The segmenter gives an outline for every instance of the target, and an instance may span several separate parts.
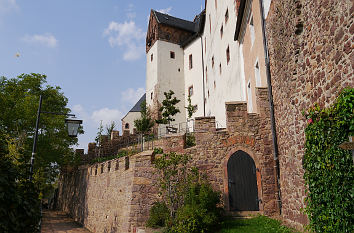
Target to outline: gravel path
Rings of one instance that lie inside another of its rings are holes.
[[[42,224],[42,228],[41,232],[44,233],[54,233],[52,232],[59,233],[89,233],[91,232],[81,226],[72,219],[65,214],[65,213],[57,211],[44,210],[43,213]]]

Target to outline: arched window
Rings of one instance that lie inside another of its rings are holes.
[[[125,129],[129,129],[129,123],[126,123],[125,125]]]

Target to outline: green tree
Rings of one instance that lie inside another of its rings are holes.
[[[138,119],[134,121],[134,125],[138,133],[145,135],[151,131],[151,129],[154,125],[154,121],[152,120],[150,112],[148,108],[147,107],[145,99],[141,104],[141,117]]]
[[[173,96],[175,93],[171,90],[168,92],[164,92],[165,98],[165,100],[163,100],[161,108],[160,107],[159,111],[161,114],[162,118],[157,120],[156,121],[157,124],[169,124],[173,121],[175,121],[175,119],[173,118],[176,114],[180,112],[180,110],[175,106],[181,101],[174,97]]]
[[[116,125],[115,121],[111,121],[107,126],[106,124],[106,134],[110,136],[111,134],[114,130],[116,126]]]
[[[195,106],[193,106],[191,102],[191,98],[192,97],[188,96],[188,106],[184,108],[188,109],[187,110],[188,116],[188,118],[191,118],[193,114],[194,114],[196,109],[195,110]]]
[[[0,131],[6,133],[5,139],[10,143],[4,143],[4,139],[0,139],[2,149],[9,152],[9,158],[18,168],[18,172],[28,175],[28,163],[31,156],[37,111],[39,100],[39,96],[43,95],[42,111],[46,112],[69,113],[70,109],[66,107],[68,101],[58,86],[51,86],[46,84],[46,76],[39,74],[23,74],[15,78],[0,77]],[[59,172],[59,168],[71,163],[75,160],[75,154],[71,147],[77,143],[77,139],[68,136],[64,120],[65,116],[46,114],[42,113],[40,121],[37,148],[34,171],[34,180],[37,184],[44,191],[45,183],[50,185],[54,182]]]

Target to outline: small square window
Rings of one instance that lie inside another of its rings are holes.
[[[189,56],[189,69],[192,69],[193,67],[193,58],[191,53]]]
[[[212,68],[214,68],[214,55],[212,58]]]
[[[171,51],[170,52],[170,57],[171,59],[175,59],[175,52]]]
[[[221,39],[223,36],[223,26],[222,24],[220,31]]]
[[[153,98],[153,91],[151,94],[151,101]]]
[[[222,73],[222,66],[220,62],[219,67],[220,76]]]
[[[189,97],[193,95],[193,86],[190,86],[188,89],[188,95]]]
[[[226,52],[227,61],[227,65],[228,64],[230,60],[230,50],[228,45]]]
[[[151,63],[153,60],[153,54],[151,54]]]
[[[216,89],[216,82],[214,80],[214,89]]]
[[[227,8],[225,15],[225,25],[227,23],[229,18],[229,13]]]

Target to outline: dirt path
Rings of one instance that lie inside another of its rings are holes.
[[[41,232],[44,233],[89,233],[91,232],[81,226],[75,222],[64,213],[63,212],[55,211],[44,210],[43,213],[42,224],[42,228]]]

